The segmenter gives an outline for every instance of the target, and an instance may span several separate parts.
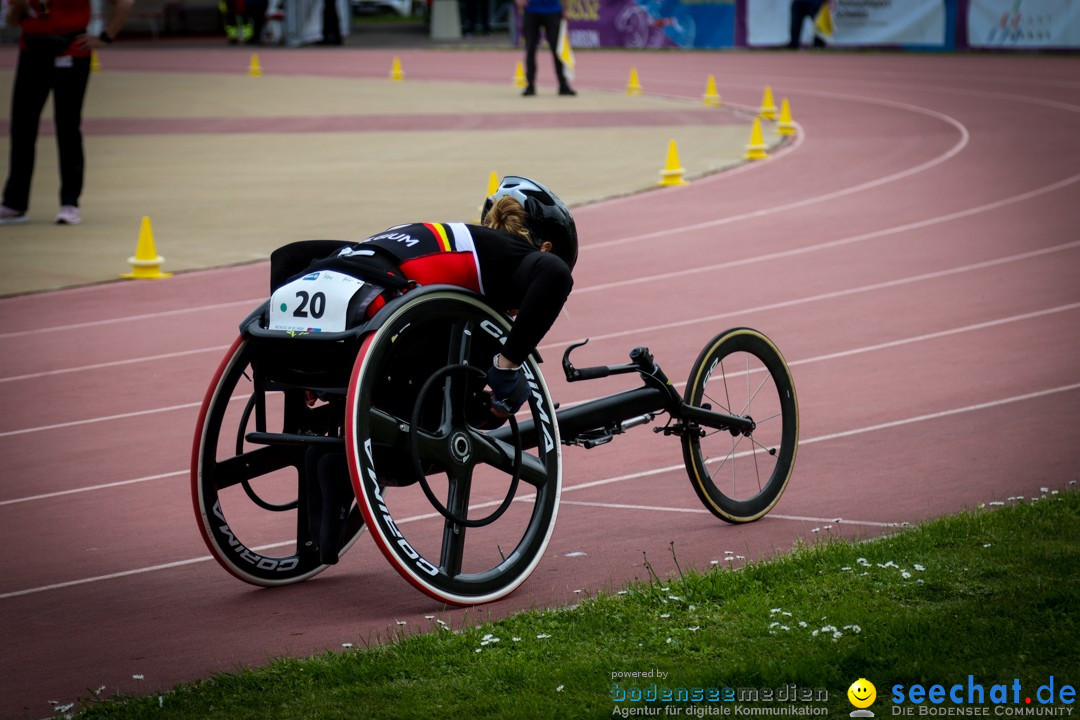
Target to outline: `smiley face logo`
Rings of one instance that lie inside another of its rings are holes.
[[[849,687],[847,692],[848,698],[852,705],[861,709],[866,708],[873,704],[876,699],[876,688],[872,683],[864,678],[860,678]]]

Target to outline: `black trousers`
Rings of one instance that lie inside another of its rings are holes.
[[[14,210],[25,211],[28,207],[40,117],[50,91],[53,95],[55,128],[60,170],[60,205],[77,205],[83,188],[85,163],[81,124],[81,115],[90,72],[90,57],[60,58],[61,63],[71,62],[70,66],[58,67],[56,57],[50,52],[22,50],[19,56],[12,92],[11,109],[9,174],[3,191],[3,204]]]
[[[560,88],[567,86],[561,61],[558,57],[557,50],[558,35],[560,23],[562,17],[562,13],[533,13],[525,12],[523,19],[523,36],[525,41],[526,57],[526,83],[531,87],[535,85],[536,69],[536,55],[539,44],[541,26],[551,49],[556,75]]]
[[[826,0],[793,0],[791,7],[790,37],[788,46],[791,50],[799,48],[803,25],[807,17],[813,22]],[[814,47],[825,47],[824,42],[815,34],[813,43]]]

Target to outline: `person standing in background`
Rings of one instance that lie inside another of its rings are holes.
[[[81,126],[81,114],[89,78],[92,52],[111,43],[123,27],[133,5],[133,0],[113,0],[114,6],[103,31],[96,36],[86,33],[91,14],[90,0],[11,0],[6,15],[8,26],[21,26],[18,61],[12,89],[9,171],[0,208],[0,225],[26,222],[40,116],[51,90],[54,100],[54,120],[60,171],[60,210],[55,220],[59,224],[77,224],[82,221],[78,204],[83,187],[85,163]]]
[[[553,57],[556,76],[559,84],[559,95],[577,95],[566,80],[563,65],[557,53],[559,27],[564,14],[561,0],[515,0],[517,7],[523,14],[523,35],[525,40],[526,62],[526,79],[527,85],[522,94],[526,96],[535,96],[536,57],[541,27],[543,29]]]
[[[801,45],[801,38],[803,26],[806,18],[810,19],[812,23],[816,21],[818,15],[827,0],[792,0],[791,8],[790,35],[788,49],[798,49]],[[817,48],[824,48],[825,44],[821,37],[815,32],[813,46]]]

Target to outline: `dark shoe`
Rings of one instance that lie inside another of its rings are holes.
[[[577,93],[568,85],[560,86],[559,95],[566,96],[576,96]]]
[[[536,92],[535,87],[529,84],[522,92],[522,96],[535,96]]]

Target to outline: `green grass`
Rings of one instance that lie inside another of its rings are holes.
[[[851,712],[845,690],[861,676],[876,684],[879,698],[872,708],[880,718],[889,716],[892,685],[967,683],[969,674],[986,688],[1018,678],[1029,695],[1054,675],[1056,686],[1080,684],[1080,493],[1068,492],[1005,508],[962,513],[868,543],[826,541],[770,562],[753,563],[735,571],[718,569],[630,587],[624,593],[587,599],[574,608],[524,613],[479,627],[447,628],[434,619],[432,633],[397,636],[383,646],[332,653],[303,660],[278,660],[266,668],[219,676],[160,695],[88,704],[83,718],[438,718],[504,717],[525,718],[611,717],[617,705],[612,699],[612,672],[662,670],[668,678],[619,679],[620,687],[779,688],[783,686],[827,691],[830,714]],[[732,703],[682,703],[670,708],[686,718],[691,707],[733,707]]]

